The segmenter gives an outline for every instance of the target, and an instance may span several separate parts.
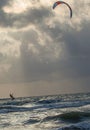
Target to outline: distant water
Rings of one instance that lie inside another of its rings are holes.
[[[34,97],[30,97],[16,98],[16,99],[12,101],[11,99],[0,99],[0,130],[90,130],[90,93],[86,93],[82,94],[78,93],[80,94],[68,94],[60,95],[48,96]]]

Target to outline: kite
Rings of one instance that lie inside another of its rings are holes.
[[[67,5],[70,11],[70,18],[72,18],[72,10],[69,4],[63,1],[58,1],[53,4],[53,9],[55,9],[58,5],[63,4]]]

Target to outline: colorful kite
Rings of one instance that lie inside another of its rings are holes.
[[[67,5],[70,11],[70,18],[72,18],[72,10],[69,4],[65,2],[61,1],[58,1],[53,4],[53,9],[55,9],[58,5],[63,4]]]

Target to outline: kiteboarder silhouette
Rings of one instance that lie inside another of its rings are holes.
[[[14,94],[9,93],[11,94],[9,95],[12,100],[14,100],[16,98],[12,95]]]

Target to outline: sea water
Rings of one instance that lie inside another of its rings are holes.
[[[7,99],[0,99],[0,130],[90,130],[90,93],[79,93],[77,94],[68,94],[60,95],[46,96],[32,97],[28,97],[16,98],[15,100]]]

